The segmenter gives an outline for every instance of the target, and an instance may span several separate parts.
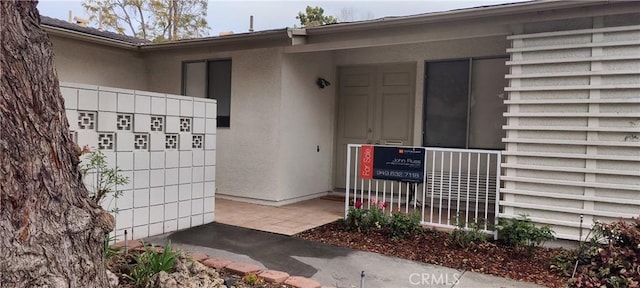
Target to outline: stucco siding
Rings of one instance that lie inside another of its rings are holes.
[[[284,201],[312,196],[332,189],[331,183],[334,135],[335,82],[333,60],[331,52],[321,52],[319,53],[285,54],[282,63],[282,98],[280,112],[280,129],[279,134],[281,194],[279,200]],[[327,80],[333,85],[321,89],[316,85],[316,81],[319,76]]]
[[[619,217],[637,217],[640,213],[640,95],[640,28],[635,25],[640,15],[635,13],[635,17],[615,16],[629,21],[612,21],[612,16],[595,17],[545,23],[531,23],[518,26],[515,35],[507,37],[512,42],[508,51],[511,55],[510,68],[507,106],[506,145],[502,195],[503,217],[513,217],[520,214],[527,214],[537,223],[552,225],[559,238],[577,240],[579,236],[580,215],[584,215],[584,227],[589,228],[593,220],[607,221]]]
[[[60,81],[79,83],[102,86],[106,86],[138,90],[148,90],[147,87],[145,62],[138,52],[75,40],[54,36],[50,36],[54,50],[54,59],[58,76]]]
[[[153,52],[147,55],[149,89],[157,92],[181,94],[181,67],[183,61],[214,59],[232,59],[232,75],[230,128],[218,128],[217,137],[217,162],[216,181],[218,195],[236,196],[248,200],[275,201],[279,199],[280,180],[278,166],[280,147],[279,149],[281,86],[281,69],[282,55],[279,48],[215,52],[204,49],[182,49],[178,51]]]

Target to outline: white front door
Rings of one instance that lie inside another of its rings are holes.
[[[346,149],[348,144],[411,145],[413,133],[413,117],[415,94],[415,79],[416,63],[341,67],[339,71],[337,143],[334,182],[336,188],[344,188],[346,173]]]

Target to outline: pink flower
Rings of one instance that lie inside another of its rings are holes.
[[[356,201],[354,205],[354,206],[356,209],[360,209],[361,208],[363,203],[359,201]]]
[[[376,204],[377,200],[374,196],[373,198],[370,199],[370,202],[374,204]]]
[[[387,207],[388,206],[387,202],[380,201],[377,205],[378,209],[382,209]]]

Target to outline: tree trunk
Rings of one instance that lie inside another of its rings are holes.
[[[68,124],[53,62],[52,45],[47,35],[39,26],[40,21],[35,2],[27,2],[16,0],[1,0],[0,5],[0,206],[0,287],[108,287],[103,257],[103,235],[113,229],[113,217],[97,205],[90,201],[78,167],[78,149],[69,136]]]

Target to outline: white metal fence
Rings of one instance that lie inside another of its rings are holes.
[[[372,202],[379,201],[386,203],[385,212],[400,211],[407,213],[419,213],[422,224],[435,227],[454,228],[460,223],[469,229],[470,223],[474,223],[485,232],[493,234],[499,213],[501,152],[489,150],[459,149],[427,147],[401,147],[409,149],[425,149],[424,170],[424,177],[420,183],[413,183],[374,179],[362,179],[358,169],[362,144],[349,144],[347,151],[345,218],[349,209],[357,202],[363,203],[363,209],[371,209]]]

